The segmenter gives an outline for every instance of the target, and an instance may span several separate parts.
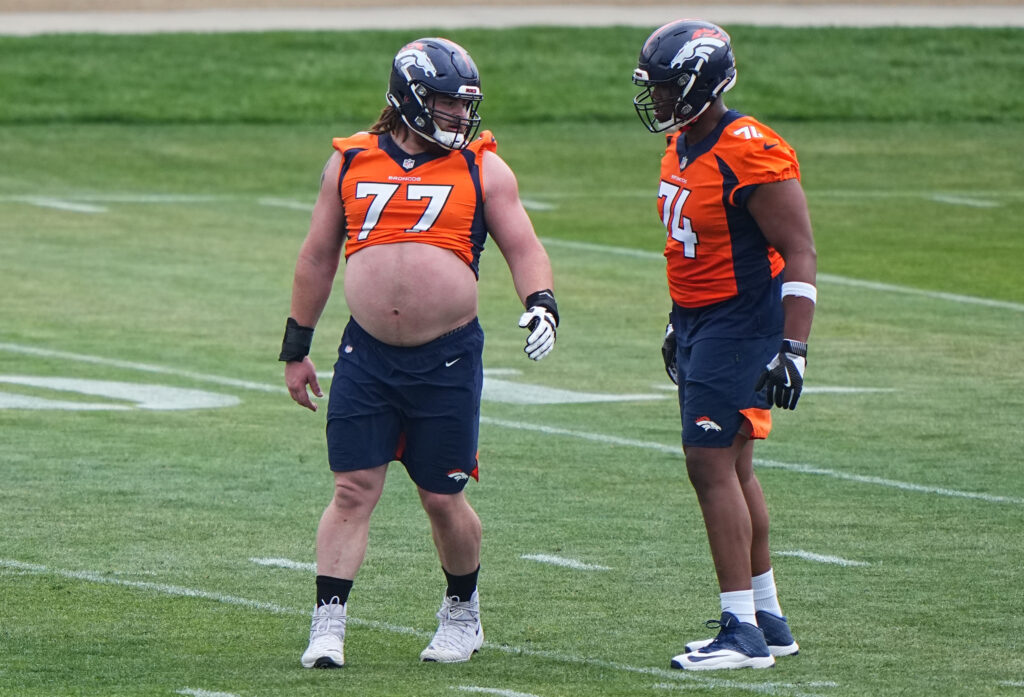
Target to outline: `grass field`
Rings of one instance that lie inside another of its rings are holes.
[[[484,72],[484,125],[494,130],[552,259],[563,320],[555,353],[537,365],[523,358],[518,302],[497,248],[489,245],[481,264],[481,321],[487,334],[480,481],[467,490],[485,525],[481,588],[487,643],[468,665],[419,664],[444,586],[423,513],[402,467],[394,465],[371,531],[371,548],[353,592],[345,671],[306,671],[298,667],[313,599],[313,535],[330,490],[321,412],[314,416],[290,402],[277,360],[294,264],[331,138],[369,125],[380,108],[389,58],[411,35],[387,32],[193,36],[0,38],[0,689],[2,697],[97,696],[499,695],[545,697],[667,695],[1024,695],[1024,476],[1019,441],[1024,404],[1024,164],[1023,30],[788,30],[735,27],[740,80],[728,103],[765,120],[798,148],[817,238],[820,292],[805,395],[797,412],[777,414],[773,436],[757,447],[758,471],[772,510],[776,576],[801,652],[770,670],[694,676],[667,669],[668,661],[718,613],[717,592],[700,514],[682,466],[678,418],[657,351],[668,307],[654,198],[661,139],[644,131],[632,110],[629,77],[644,29],[456,31]],[[347,313],[339,291],[320,322],[312,358],[328,372]],[[533,403],[509,401],[517,384]]]

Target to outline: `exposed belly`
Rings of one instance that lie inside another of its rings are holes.
[[[376,339],[390,345],[413,346],[424,344],[472,320],[477,314],[477,283],[473,271],[451,251],[421,243],[400,243],[371,246],[360,250],[350,256],[345,267],[344,282],[346,300],[353,318]]]

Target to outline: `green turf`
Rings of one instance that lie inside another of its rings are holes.
[[[368,125],[378,112],[388,57],[410,35],[387,33],[0,39],[0,376],[66,377],[199,389],[240,398],[237,407],[178,411],[85,411],[0,409],[0,696],[25,697],[224,693],[245,697],[496,694],[625,696],[687,693],[727,695],[1016,695],[1024,682],[1024,597],[1020,590],[1024,488],[1018,434],[1024,405],[1024,284],[1022,96],[1012,88],[1023,64],[1020,30],[788,30],[736,27],[741,79],[729,103],[763,118],[797,147],[814,222],[822,276],[808,378],[811,387],[886,388],[891,392],[806,394],[795,413],[778,414],[772,438],[758,446],[759,474],[773,512],[773,550],[822,554],[869,564],[843,567],[780,554],[774,559],[783,603],[803,649],[773,670],[693,677],[667,671],[668,660],[717,613],[716,589],[700,515],[675,448],[680,426],[657,353],[668,305],[654,202],[660,139],[645,132],[632,111],[628,73],[645,31],[633,29],[459,31],[484,73],[486,117],[518,179],[553,262],[563,320],[555,353],[537,365],[523,358],[518,302],[496,246],[483,253],[480,285],[486,368],[523,371],[505,379],[577,391],[662,395],[661,400],[530,406],[485,401],[481,442],[482,480],[468,489],[483,521],[484,650],[466,666],[420,665],[416,659],[431,632],[443,581],[418,501],[401,467],[393,466],[354,593],[345,671],[315,672],[299,669],[313,591],[311,572],[256,565],[252,557],[312,562],[315,525],[329,494],[322,418],[295,407],[283,390],[278,353],[294,265],[331,137]],[[339,291],[320,322],[312,358],[327,371],[347,314]],[[81,403],[105,399],[0,382],[1,393]],[[556,555],[610,568],[582,572],[523,559],[522,554]],[[99,208],[90,214],[32,203],[33,196]]]

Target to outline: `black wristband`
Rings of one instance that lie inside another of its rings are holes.
[[[526,308],[537,307],[543,307],[549,311],[553,316],[555,320],[555,326],[557,327],[559,323],[559,315],[555,298],[551,289],[546,289],[534,292],[527,296],[525,303]]]
[[[807,356],[807,343],[787,339],[782,342],[782,351],[806,358]]]
[[[302,361],[309,353],[315,328],[301,326],[294,318],[289,317],[286,323],[286,328],[279,360],[285,362]]]

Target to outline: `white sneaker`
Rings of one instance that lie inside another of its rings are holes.
[[[420,654],[421,661],[451,663],[468,661],[483,643],[483,634],[480,618],[478,591],[474,591],[469,601],[461,602],[458,597],[445,597],[438,613],[439,626],[431,642]]]
[[[344,639],[347,619],[346,606],[335,602],[321,605],[313,611],[309,644],[301,658],[301,665],[306,668],[340,668],[344,666]]]

